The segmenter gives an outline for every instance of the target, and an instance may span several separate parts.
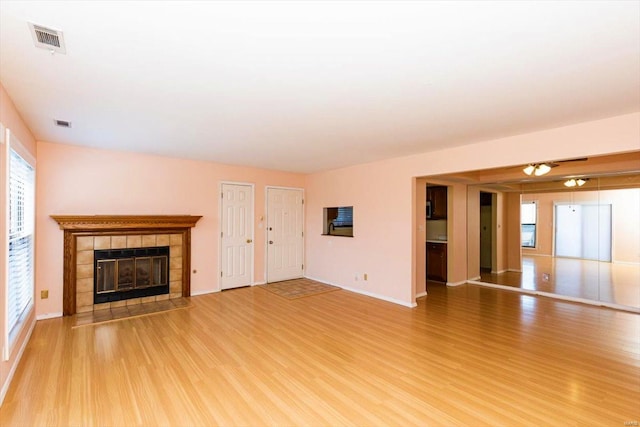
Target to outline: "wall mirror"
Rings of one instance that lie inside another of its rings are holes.
[[[501,287],[516,288],[525,293],[555,296],[571,300],[594,303],[632,311],[640,311],[640,151],[626,154],[559,161],[546,175],[529,176],[522,172],[526,165],[448,175],[441,178],[467,185],[467,277],[469,281]]]

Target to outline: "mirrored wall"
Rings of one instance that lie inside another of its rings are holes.
[[[468,250],[469,278],[480,283],[509,287],[536,294],[560,296],[579,301],[599,302],[612,307],[640,309],[640,174],[625,172],[599,176],[580,174],[581,186],[571,182],[576,177],[558,177],[525,182],[521,181],[479,184],[468,186]]]
[[[450,221],[450,240],[461,238],[466,239],[467,282],[600,305],[636,312],[640,312],[640,150],[630,153],[569,159],[548,163],[552,166],[537,176],[534,168],[527,164],[427,177],[427,181],[434,180],[454,190],[466,192],[466,203],[458,201],[449,208],[455,218],[464,218],[461,223]],[[461,280],[448,277],[447,283]]]

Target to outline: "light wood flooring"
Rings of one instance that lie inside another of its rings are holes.
[[[449,288],[430,283],[428,296],[418,299],[418,307],[412,309],[342,290],[290,301],[255,287],[191,297],[192,308],[72,329],[70,317],[38,321],[0,412],[0,426],[193,426],[234,425],[419,426],[432,425],[455,426],[620,426],[640,420],[640,315],[472,285]]]
[[[545,292],[570,297],[598,301],[635,308],[640,308],[640,265],[613,263],[567,258],[532,256],[523,256],[522,272],[506,272],[499,274],[483,272],[479,281],[524,289]]]

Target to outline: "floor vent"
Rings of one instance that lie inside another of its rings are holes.
[[[49,50],[53,53],[55,52],[65,54],[66,51],[62,32],[52,29],[43,27],[29,22],[29,26],[35,46],[41,48]]]

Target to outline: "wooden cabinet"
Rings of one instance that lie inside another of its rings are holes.
[[[431,216],[429,219],[447,219],[447,186],[427,186],[427,199],[430,203],[431,209]]]
[[[426,261],[427,279],[436,281],[445,282],[447,281],[447,243],[438,243],[426,242]]]

